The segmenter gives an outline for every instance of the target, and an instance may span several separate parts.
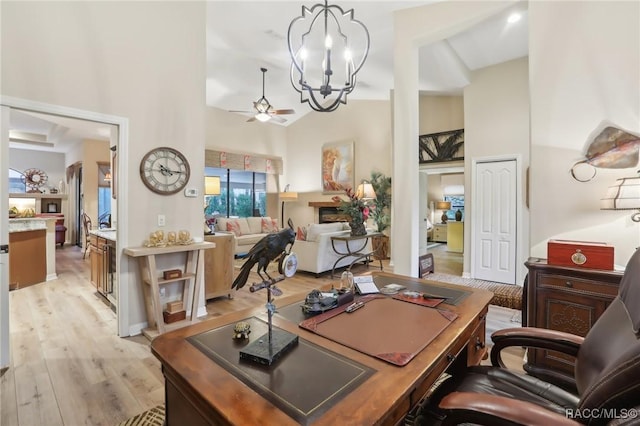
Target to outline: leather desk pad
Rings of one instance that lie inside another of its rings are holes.
[[[268,325],[257,317],[245,319],[251,326],[250,339],[242,340],[232,340],[234,323],[224,326],[187,338],[189,342],[256,392],[301,424],[308,424],[321,415],[370,377],[375,370],[300,338],[298,344],[270,367],[251,362],[240,360],[239,352],[244,346],[267,333]]]
[[[412,359],[434,339],[453,321],[457,318],[457,314],[450,311],[435,309],[379,295],[368,295],[357,299],[365,302],[365,306],[351,313],[345,313],[346,306],[342,306],[300,322],[301,327],[348,347],[399,366],[405,365]]]

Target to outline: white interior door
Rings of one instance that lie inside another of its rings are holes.
[[[473,244],[473,278],[511,284],[516,284],[517,226],[517,165],[515,160],[502,161],[480,162],[476,164],[474,175],[475,185],[473,209],[474,213],[473,232],[472,240]]]
[[[9,242],[8,235],[8,197],[4,195],[0,198],[0,369],[9,366],[10,358],[9,311],[9,275],[8,254],[4,248],[8,246]],[[2,194],[8,194],[8,183],[9,125],[9,114],[10,108],[1,105],[0,140],[0,186]]]

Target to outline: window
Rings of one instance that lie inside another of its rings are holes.
[[[264,216],[266,211],[266,173],[216,168],[209,167],[205,167],[205,176],[220,176],[220,195],[205,195],[205,215],[209,216],[216,215],[227,217],[241,217]]]
[[[26,193],[26,186],[23,173],[20,172],[14,169],[9,169],[9,193]]]

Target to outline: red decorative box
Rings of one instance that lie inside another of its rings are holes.
[[[597,242],[589,242],[565,240],[548,240],[548,264],[561,266],[608,270],[614,270],[614,247],[605,243]]]
[[[164,321],[167,325],[168,324],[183,320],[186,318],[186,313],[185,309],[174,313],[170,313],[166,311],[163,311],[163,315]]]

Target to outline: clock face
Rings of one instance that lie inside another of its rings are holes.
[[[145,155],[140,164],[140,175],[143,182],[150,190],[159,194],[168,195],[176,193],[183,189],[189,181],[190,175],[190,167],[188,162],[184,156],[178,151],[172,148],[164,147],[160,147],[150,151]]]

